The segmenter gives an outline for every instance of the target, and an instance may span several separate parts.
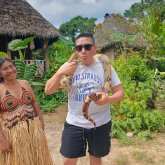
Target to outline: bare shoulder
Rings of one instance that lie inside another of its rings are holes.
[[[3,90],[4,86],[4,84],[2,83],[0,83],[0,92]]]

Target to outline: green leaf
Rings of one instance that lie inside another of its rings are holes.
[[[32,80],[31,85],[34,86],[44,86],[44,84],[37,82],[33,82]]]
[[[18,44],[18,46],[20,46],[24,47],[28,45],[28,44],[34,40],[35,36],[33,37],[25,38],[23,41]]]
[[[27,80],[33,79],[35,75],[36,71],[36,69],[37,69],[35,64],[29,64],[31,65],[26,65],[25,71],[24,74],[24,78]]]
[[[24,49],[28,47],[28,45],[23,46],[21,45],[22,41],[21,39],[14,39],[16,40],[12,40],[8,45],[8,48],[12,51],[17,51],[21,49]]]
[[[8,48],[12,51],[18,51],[19,52],[19,56],[20,60],[24,60],[24,56],[21,50],[22,49],[26,49],[27,48],[29,43],[33,41],[35,37],[28,37],[30,38],[26,38],[23,40],[19,39],[15,39],[11,41],[8,45]]]
[[[17,73],[19,78],[22,79],[24,78],[25,67],[26,67],[24,62],[20,60],[15,60],[15,65],[17,69]]]
[[[0,52],[0,58],[8,58],[9,57],[7,53],[3,52]]]

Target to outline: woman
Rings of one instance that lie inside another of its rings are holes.
[[[43,129],[44,129],[44,123],[40,108],[36,100],[33,92],[29,84],[26,80],[22,80],[16,79],[17,71],[15,66],[11,60],[7,58],[0,58],[0,161],[2,165],[51,165],[53,164],[48,148],[47,143]]]

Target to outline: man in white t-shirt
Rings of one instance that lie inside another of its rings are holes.
[[[111,122],[110,107],[110,103],[115,103],[123,99],[124,95],[124,91],[122,87],[121,83],[113,67],[111,65],[111,83],[112,96],[107,94],[104,89],[104,69],[102,63],[94,56],[96,53],[96,47],[94,39],[92,35],[87,33],[84,33],[77,36],[74,49],[80,61],[78,65],[76,62],[67,62],[61,66],[58,70],[47,82],[45,88],[45,93],[49,95],[56,92],[59,87],[60,87],[60,83],[64,75],[73,75],[71,79],[71,89],[68,93],[68,111],[65,124],[62,136],[62,143],[60,151],[64,158],[64,165],[77,165],[77,158],[81,157],[86,155],[86,148],[88,147],[89,156],[91,165],[101,165],[101,158],[109,154],[110,150],[111,142]],[[90,103],[88,111],[90,117],[94,120],[96,124],[96,129],[93,124],[83,116],[82,112],[82,108],[85,99],[89,94],[94,92],[98,95],[101,95],[101,98]]]

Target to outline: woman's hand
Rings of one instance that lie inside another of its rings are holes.
[[[10,143],[5,139],[7,138],[1,138],[0,141],[0,150],[3,152],[7,151],[5,152],[11,152],[12,151],[12,147]]]

